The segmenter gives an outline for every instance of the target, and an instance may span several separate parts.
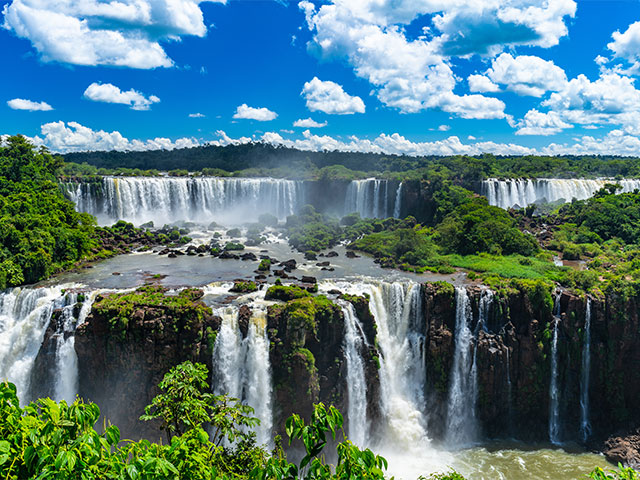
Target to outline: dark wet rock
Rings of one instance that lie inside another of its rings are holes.
[[[317,259],[317,255],[315,253],[311,252],[306,252],[304,256],[305,260],[314,261]]]
[[[354,252],[350,250],[348,250],[345,255],[346,255],[346,257],[351,259],[358,258],[360,257]]]
[[[327,267],[331,264],[330,263],[329,261],[322,261],[324,262],[320,262],[316,263],[316,266],[321,267]]]
[[[168,258],[177,258],[177,256],[175,252],[171,252],[168,254]]]
[[[289,278],[289,275],[284,271],[286,270],[274,270],[273,273],[273,275],[281,278]]]
[[[331,251],[326,254],[326,257],[330,258],[333,257],[338,257],[339,255],[338,253],[334,251]]]
[[[603,452],[607,460],[615,464],[620,463],[626,467],[630,467],[636,469],[640,468],[640,429],[636,429],[633,433],[627,435],[610,437],[605,443]]]
[[[248,329],[252,315],[252,309],[247,305],[243,305],[239,308],[238,315],[238,325],[241,332],[243,338],[246,338],[248,331]]]
[[[342,295],[342,292],[340,290],[336,289],[332,289],[328,291],[328,294],[334,295],[338,295],[338,296]]]
[[[278,265],[284,267],[284,271],[291,272],[296,269],[297,265],[297,262],[293,259],[289,259],[291,260],[283,261]]]
[[[303,283],[312,284],[316,284],[317,282],[317,281],[316,277],[310,276],[302,276],[301,278],[301,282]]]
[[[249,252],[241,255],[240,258],[244,261],[256,261],[258,260],[257,256],[253,253]]]
[[[237,260],[240,258],[239,256],[228,251],[223,251],[219,256],[220,259],[233,259]]]

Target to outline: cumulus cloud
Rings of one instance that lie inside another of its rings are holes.
[[[592,83],[585,75],[580,75],[567,83],[564,88],[557,92],[552,93],[542,104],[554,111],[560,113],[565,121],[582,124],[618,124],[625,125],[630,124],[638,120],[637,116],[640,111],[640,91],[635,88],[633,79],[614,73],[605,73]]]
[[[305,83],[301,95],[305,98],[307,108],[312,111],[321,111],[328,114],[344,114],[365,113],[365,105],[361,98],[357,96],[352,96],[346,93],[341,85],[331,81],[322,81],[315,77],[310,81]]]
[[[541,97],[548,91],[559,91],[567,84],[567,78],[563,69],[557,66],[551,61],[547,61],[535,56],[522,55],[514,57],[508,53],[504,53],[492,61],[492,66],[487,70],[486,74],[492,82],[506,85],[507,89],[521,95]]]
[[[173,62],[162,47],[160,42],[178,40],[183,36],[205,37],[207,29],[203,20],[203,13],[199,6],[200,0],[61,0],[49,2],[40,0],[13,0],[3,7],[4,22],[3,27],[21,38],[29,39],[43,61],[56,61],[80,65],[100,65],[121,66],[144,69],[173,66]],[[203,0],[225,4],[227,0]]]
[[[12,109],[16,110],[39,111],[50,111],[54,109],[47,103],[43,101],[39,102],[32,101],[27,99],[15,98],[7,101],[7,105]]]
[[[197,112],[199,113],[190,113],[188,116],[191,118],[204,118],[205,116],[204,114]]]
[[[499,86],[491,81],[487,76],[481,75],[473,74],[475,75],[470,75],[467,79],[469,86],[469,90],[472,92],[496,92],[500,91]]]
[[[321,128],[326,126],[327,125],[327,121],[321,123],[317,122],[311,118],[307,118],[305,119],[300,119],[296,120],[293,124],[294,127],[309,128]]]
[[[247,104],[243,104],[238,106],[234,115],[233,116],[234,119],[250,119],[258,121],[269,121],[274,120],[278,114],[264,107],[260,108],[249,107]]]
[[[306,0],[299,3],[314,38],[308,48],[324,59],[346,59],[353,68],[356,75],[369,81],[380,101],[385,105],[409,113],[435,108],[468,118],[505,118],[502,103],[482,96],[461,96],[454,93],[457,81],[450,65],[449,57],[473,54],[498,53],[508,45],[536,45],[544,47],[555,45],[567,32],[565,18],[575,15],[576,3],[572,0],[547,0],[542,5],[536,0],[508,0],[501,2],[482,0],[467,2],[460,0],[399,1],[387,0],[364,0],[356,2],[345,0],[336,0],[318,7]],[[415,38],[406,38],[405,27],[419,17],[426,17],[434,24],[428,34]],[[466,110],[470,104],[492,108],[490,115],[479,109]]]
[[[607,49],[612,50],[616,57],[625,59],[631,62],[637,62],[640,57],[640,22],[635,22],[629,26],[625,32],[616,31],[612,35],[613,41],[607,45]]]
[[[443,124],[438,127],[437,130],[440,131],[444,132],[450,130],[451,127],[448,125]]]
[[[534,109],[532,109],[526,113],[523,120],[518,125],[518,130],[516,131],[516,135],[552,135],[560,132],[565,129],[572,128],[572,125],[564,122],[559,114],[555,112],[544,113]]]
[[[192,147],[200,144],[195,138],[180,138],[174,141],[160,137],[148,140],[128,139],[117,131],[108,132],[103,130],[94,130],[75,122],[68,122],[58,121],[45,124],[41,126],[42,137],[37,136],[32,139],[36,145],[45,145],[55,152],[64,153],[78,151],[139,151],[164,149],[169,150]]]
[[[102,84],[93,82],[84,92],[84,97],[92,101],[110,103],[129,105],[132,110],[149,110],[152,104],[160,102],[160,99],[154,95],[147,96],[133,89],[127,91],[123,91],[118,87],[110,83]]]

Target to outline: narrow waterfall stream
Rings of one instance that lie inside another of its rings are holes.
[[[588,440],[591,433],[591,427],[589,417],[589,390],[590,380],[591,358],[591,299],[587,298],[585,317],[584,335],[582,355],[581,376],[580,386],[581,390],[580,404],[581,410],[581,415],[580,432],[582,441],[585,442]]]
[[[78,361],[75,349],[75,332],[77,327],[84,323],[91,310],[93,302],[100,291],[96,290],[86,294],[71,293],[67,295],[67,304],[63,309],[62,316],[63,321],[54,335],[56,343],[56,375],[54,389],[54,400],[64,400],[71,404],[75,399],[78,389]],[[82,303],[76,319],[73,314],[77,307],[77,303]]]
[[[238,321],[238,309],[234,305],[217,309],[216,313],[222,317],[222,324],[215,341],[213,353],[213,390],[215,394],[226,394],[240,400],[254,409],[256,417],[260,419],[260,424],[256,429],[256,439],[258,444],[271,445],[273,420],[272,411],[272,397],[271,370],[269,358],[269,342],[266,332],[266,313],[261,308],[254,308],[246,336],[243,340]]]
[[[344,301],[341,306],[345,319],[345,351],[347,372],[348,409],[347,413],[348,425],[348,437],[355,444],[362,447],[367,444],[369,435],[369,428],[367,414],[367,389],[363,359],[361,353],[366,341],[360,322],[357,317],[353,305]]]
[[[560,321],[560,293],[556,297],[554,309],[554,318],[551,351],[551,360],[550,397],[549,428],[549,439],[554,444],[560,444],[560,427],[559,423],[560,419],[559,404],[558,373],[558,325]]]
[[[400,218],[401,216],[402,200],[403,186],[403,182],[400,182],[397,188],[394,203],[394,207],[393,216],[396,218]]]
[[[476,384],[475,355],[470,354],[474,338],[470,325],[472,318],[472,313],[470,301],[465,287],[456,287],[456,313],[455,344],[451,375],[446,427],[446,443],[451,447],[465,446],[473,443],[477,439],[478,430],[475,409]]]

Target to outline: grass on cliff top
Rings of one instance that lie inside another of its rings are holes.
[[[193,288],[186,288],[173,295],[168,295],[166,288],[154,285],[145,285],[131,292],[109,294],[97,299],[92,308],[96,312],[109,318],[109,322],[112,329],[126,329],[132,316],[135,312],[144,308],[159,308],[166,311],[168,317],[175,319],[183,318],[189,321],[201,320],[206,315],[212,313],[210,308],[198,300],[204,295],[201,290]]]

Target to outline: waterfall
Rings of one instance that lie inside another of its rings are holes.
[[[16,288],[0,293],[0,381],[7,380],[15,384],[22,403],[26,403],[30,396],[30,380],[33,366],[54,310],[65,306],[65,296],[61,287],[57,286],[49,288]]]
[[[560,294],[557,294],[554,309],[554,322],[551,353],[551,368],[550,393],[549,435],[550,441],[554,444],[560,444],[559,434],[560,432],[559,419],[559,403],[558,376],[557,346],[558,340],[558,324],[560,320]]]
[[[477,424],[475,412],[476,379],[475,362],[475,348],[473,358],[470,353],[474,337],[469,325],[472,320],[472,313],[470,301],[465,287],[456,287],[456,319],[454,356],[452,366],[447,417],[446,436],[447,443],[452,446],[458,446],[472,443],[477,438]]]
[[[67,303],[62,312],[62,321],[53,337],[56,342],[56,363],[55,374],[54,397],[56,401],[64,400],[71,404],[74,400],[78,391],[78,363],[75,348],[75,331],[78,326],[83,324],[90,312],[95,298],[100,291],[96,290],[84,295],[84,299],[80,299],[78,293],[71,293],[67,295]],[[77,318],[73,317],[79,301],[81,305]]]
[[[351,181],[347,188],[344,211],[345,214],[356,212],[363,218],[387,218],[389,201],[388,196],[388,181],[380,179],[370,178],[368,179]],[[398,194],[396,193],[396,201]]]
[[[227,394],[254,408],[255,414],[260,420],[260,426],[256,428],[256,439],[259,444],[271,445],[272,415],[272,398],[271,371],[269,359],[269,343],[266,330],[266,314],[264,310],[254,309],[247,333],[247,337],[243,340],[238,321],[238,310],[234,305],[220,309],[216,313],[222,317],[222,324],[216,338],[213,354],[213,390],[216,395]]]
[[[403,187],[403,182],[400,182],[396,191],[395,199],[394,204],[394,208],[393,217],[398,218],[400,218],[401,214],[402,191]]]
[[[591,357],[590,359],[591,327],[591,299],[587,297],[584,332],[584,341],[582,353],[582,360],[581,383],[580,382],[581,392],[580,406],[581,408],[581,421],[580,428],[581,438],[583,442],[587,441],[591,433],[591,427],[589,419],[589,395],[590,373]]]
[[[91,188],[92,184],[63,184],[62,188],[68,198],[75,202],[77,209],[95,215],[101,223],[111,223],[117,220],[125,220],[138,224],[153,221],[156,226],[179,221],[191,221],[207,224],[213,220],[234,223],[240,218],[244,221],[256,220],[260,214],[269,213],[281,219],[296,212],[304,203],[304,190],[302,181],[267,178],[185,177],[103,177],[101,189]]]
[[[518,206],[523,207],[533,203],[544,201],[552,203],[561,200],[569,203],[572,199],[583,200],[592,196],[607,183],[615,183],[622,186],[621,192],[632,192],[636,189],[640,189],[640,179],[626,179],[622,180],[606,179],[507,179],[503,180],[495,179],[487,179],[482,182],[481,193],[487,197],[490,205],[498,206],[505,209]]]
[[[353,305],[347,302],[341,302],[341,306],[345,320],[345,338],[344,345],[347,369],[348,411],[347,411],[349,439],[355,444],[361,447],[365,446],[368,439],[367,392],[364,364],[361,353],[366,341],[362,327],[356,315]]]

